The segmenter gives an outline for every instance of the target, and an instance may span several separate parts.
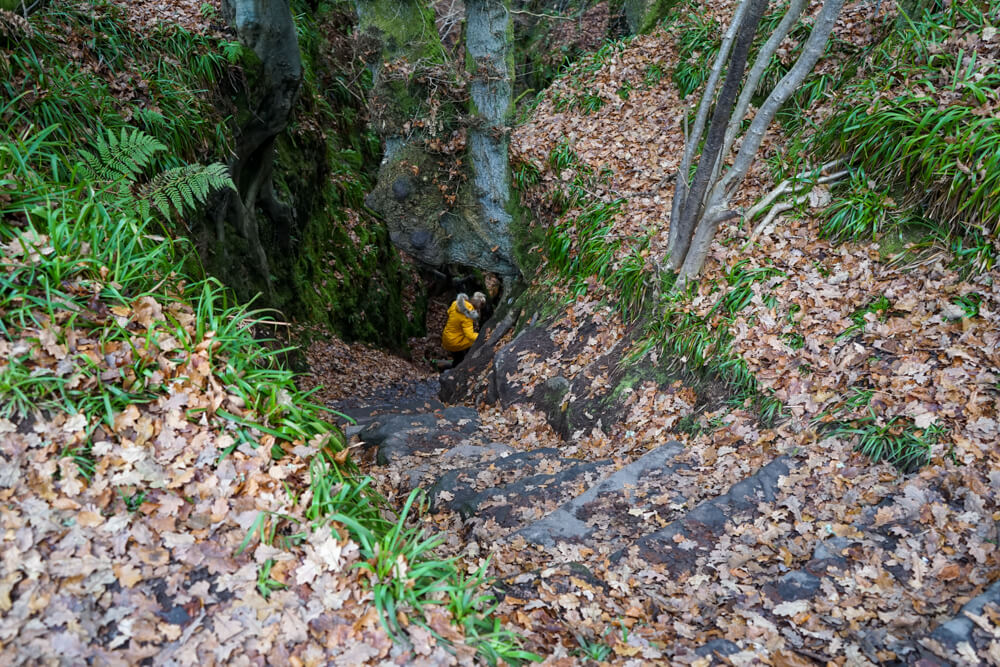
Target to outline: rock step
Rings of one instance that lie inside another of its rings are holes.
[[[413,415],[432,412],[446,409],[445,405],[436,399],[423,399],[417,398],[400,400],[389,403],[377,403],[361,406],[334,403],[327,407],[343,416],[337,417],[337,422],[349,437],[359,432],[372,423],[388,416]]]
[[[612,560],[619,560],[628,552],[649,563],[663,565],[672,575],[679,575],[685,572],[692,573],[698,569],[698,559],[709,554],[726,531],[726,527],[730,522],[737,524],[754,520],[760,514],[757,508],[760,503],[775,501],[779,494],[779,480],[788,474],[795,461],[785,456],[779,456],[752,475],[735,484],[724,494],[705,501],[659,530],[641,537],[630,547],[620,550],[612,555]]]
[[[469,505],[475,507],[475,515],[485,528],[479,528],[485,537],[498,538],[502,533],[497,529],[515,529],[529,522],[539,519],[582,492],[612,471],[614,467],[610,461],[588,462],[564,458],[561,462],[565,467],[555,473],[533,475],[503,487],[486,490],[471,500]]]
[[[580,486],[581,481],[588,484],[595,480],[596,471],[607,462],[593,463],[562,457],[558,448],[542,448],[498,457],[483,464],[449,471],[439,478],[430,489],[432,507],[443,506],[458,512],[465,518],[478,514],[481,507],[489,501],[490,517],[508,515],[499,505],[515,501],[519,506],[510,508],[512,512],[523,508],[526,504],[536,508],[551,504],[557,495],[564,501],[567,493],[577,494],[583,490]],[[503,525],[510,527],[510,519],[504,518]],[[532,516],[524,520],[537,518]]]
[[[477,432],[481,423],[478,414],[474,409],[463,407],[448,407],[420,413],[396,412],[380,414],[367,421],[363,429],[357,432],[362,442],[371,445],[379,445],[388,438],[394,436],[402,436],[409,432],[425,432],[437,429],[457,430],[469,434]]]
[[[551,547],[559,543],[572,543],[614,551],[623,547],[637,535],[643,534],[645,526],[658,521],[661,527],[677,513],[671,506],[681,505],[684,499],[673,491],[672,477],[679,465],[671,464],[672,460],[684,450],[678,441],[672,441],[651,451],[624,467],[614,472],[541,519],[522,528],[510,537],[520,536],[532,544]]]
[[[493,442],[481,433],[478,413],[474,409],[458,406],[438,409],[432,412],[408,414],[386,413],[372,417],[357,435],[364,444],[377,447],[376,460],[380,465],[394,464],[402,472],[400,481],[407,491],[418,486],[430,486],[443,472],[473,467],[481,469],[494,459],[514,453],[514,449],[502,443]]]
[[[891,497],[878,504],[864,509],[861,519],[851,526],[854,532],[845,536],[833,536],[816,543],[811,559],[803,566],[761,586],[769,612],[778,604],[786,602],[809,601],[808,611],[837,624],[830,614],[839,611],[842,601],[856,594],[858,582],[873,577],[871,563],[877,563],[890,575],[891,580],[879,580],[871,585],[902,590],[919,590],[920,586],[907,564],[900,562],[896,550],[901,538],[894,531],[904,528],[903,535],[915,530],[905,519],[874,527],[877,510],[890,504]],[[877,664],[884,663],[888,651],[895,655],[894,660],[926,667],[985,664],[983,656],[991,656],[994,664],[1000,664],[1000,644],[996,633],[998,608],[983,628],[972,617],[982,617],[984,608],[988,604],[1000,605],[1000,582],[995,582],[983,592],[966,603],[954,617],[923,636],[914,637],[893,623],[894,616],[890,614],[887,619],[875,616],[853,628],[850,634],[867,658]],[[784,635],[822,655],[825,642],[802,635],[791,616],[786,612],[780,617],[771,613],[770,617]],[[784,612],[796,611],[786,605]]]
[[[608,583],[598,577],[584,564],[577,562],[568,562],[554,565],[550,567],[528,571],[497,580],[493,584],[493,588],[499,599],[509,597],[520,603],[533,600],[552,600],[562,595],[576,595],[582,598],[599,590],[606,593],[609,589]]]
[[[930,634],[919,641],[920,647],[934,655],[926,655],[921,662],[921,667],[933,667],[956,664],[961,665],[1000,664],[1000,639],[996,634],[998,625],[995,615],[987,619],[983,618],[986,605],[1000,605],[1000,581],[996,581],[983,592],[964,605],[956,616],[934,629]]]
[[[450,407],[427,413],[407,414],[392,413],[380,415],[371,420],[358,434],[363,443],[378,447],[377,462],[386,465],[403,457],[418,455],[427,456],[453,448],[472,438],[480,445],[489,444],[477,437],[480,423],[478,415],[473,409],[461,407]]]

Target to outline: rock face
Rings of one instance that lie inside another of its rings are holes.
[[[303,74],[301,58],[295,25],[287,2],[267,2],[263,0],[223,0],[222,10],[230,26],[234,27],[240,42],[255,54],[260,63],[258,80],[252,91],[251,112],[236,136],[235,156],[229,166],[237,191],[236,195],[226,194],[226,204],[221,213],[229,219],[249,245],[261,276],[265,278],[266,293],[273,298],[269,279],[270,269],[266,250],[262,244],[257,209],[262,208],[272,226],[281,230],[280,239],[286,240],[293,224],[292,210],[274,193],[272,177],[276,138],[285,129],[298,96]]]
[[[394,245],[422,262],[437,267],[455,263],[506,276],[518,276],[510,235],[510,177],[507,157],[513,69],[508,8],[501,0],[480,0],[466,4],[467,61],[470,67],[467,89],[447,56],[436,30],[433,13],[417,0],[358,0],[356,4],[362,33],[372,46],[369,64],[375,83],[369,99],[373,125],[384,145],[384,156],[375,185],[364,202],[386,221]]]

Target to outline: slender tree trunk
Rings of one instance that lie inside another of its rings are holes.
[[[830,35],[845,0],[826,0],[814,23],[813,28],[797,61],[771,92],[756,114],[742,141],[739,152],[734,159],[733,166],[715,183],[707,200],[704,213],[697,225],[689,248],[680,269],[678,281],[681,285],[700,272],[720,223],[736,214],[726,210],[729,199],[745,177],[759,148],[766,131],[780,108],[799,87],[823,54]]]
[[[703,93],[690,134],[686,131],[687,127],[685,117],[685,148],[675,182],[675,192],[672,203],[671,224],[668,231],[668,247],[674,248],[681,233],[680,225],[675,223],[681,216],[681,209],[687,196],[689,185],[688,180],[695,150],[701,139],[723,70],[730,53],[731,46],[750,0],[742,0],[724,37]],[[677,258],[677,265],[670,267],[676,270],[683,258]],[[688,229],[684,235],[689,236],[692,230]],[[672,254],[671,258],[672,264],[674,259]]]
[[[691,189],[684,199],[678,219],[674,245],[670,247],[672,267],[685,261],[691,242],[691,236],[696,224],[701,218],[704,211],[703,202],[710,185],[710,180],[723,145],[725,134],[740,87],[752,43],[768,0],[750,0],[738,31],[727,73],[714,109],[705,142],[692,183]],[[689,142],[694,144],[693,138],[689,138]]]
[[[775,87],[758,110],[745,135],[733,166],[716,186],[721,192],[730,195],[735,187],[741,183],[747,172],[766,132],[778,110],[801,85],[823,54],[830,34],[844,4],[844,0],[826,0],[814,23],[813,28],[797,61]]]
[[[728,156],[749,109],[752,98],[773,56],[794,25],[799,19],[806,5],[806,0],[791,0],[790,7],[775,31],[761,48],[750,70],[726,132],[726,136],[721,155]],[[716,182],[722,167],[722,161],[718,161],[712,183]]]

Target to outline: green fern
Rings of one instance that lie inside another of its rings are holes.
[[[198,164],[173,168],[156,175],[151,181],[140,190],[141,202],[147,209],[150,202],[168,219],[172,209],[181,214],[186,210],[192,210],[205,202],[212,191],[224,188],[236,189],[225,164],[214,163],[206,166]]]
[[[87,174],[97,180],[108,181],[119,186],[111,188],[122,200],[138,207],[142,216],[149,216],[151,205],[168,218],[174,210],[181,214],[204,203],[212,191],[223,188],[236,189],[225,165],[218,162],[207,166],[198,164],[176,167],[157,174],[144,184],[135,186],[143,171],[149,167],[155,154],[168,148],[154,137],[134,128],[122,128],[119,134],[108,130],[106,137],[99,136],[94,146],[94,151],[79,150]]]
[[[154,155],[168,148],[155,138],[139,130],[131,128],[122,128],[119,136],[113,131],[107,131],[107,138],[99,136],[94,146],[95,152],[80,150],[80,155],[89,174],[96,179],[115,182],[121,180],[132,182],[151,162]]]

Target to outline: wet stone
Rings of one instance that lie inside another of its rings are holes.
[[[413,186],[409,179],[404,177],[399,177],[393,182],[391,187],[393,196],[397,201],[402,202],[413,193]]]
[[[713,639],[694,651],[699,657],[710,657],[719,656],[724,657],[740,652],[739,646],[730,640],[722,639]]]
[[[819,577],[804,571],[799,570],[786,573],[778,581],[774,587],[778,596],[781,601],[793,601],[812,598],[819,590],[821,581]]]

